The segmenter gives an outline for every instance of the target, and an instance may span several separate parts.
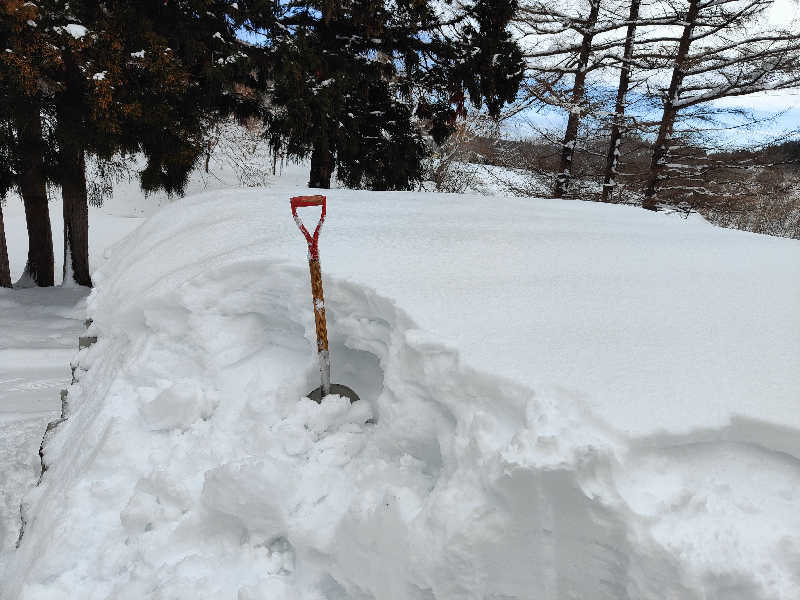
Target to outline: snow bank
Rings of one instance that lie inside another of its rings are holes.
[[[799,245],[615,207],[532,201],[333,191],[321,244],[334,380],[356,389],[363,401],[352,406],[336,397],[317,405],[301,397],[318,384],[304,243],[288,213],[288,190],[211,193],[166,207],[122,242],[99,272],[89,306],[99,341],[77,357],[85,371],[70,391],[70,415],[46,448],[47,473],[25,503],[26,533],[7,570],[4,599],[54,598],[421,599],[464,598],[795,598],[800,593],[797,415],[780,429],[797,397],[796,377],[798,316],[787,308],[797,298]],[[674,381],[687,358],[679,354],[658,369],[650,362],[678,349],[702,362]],[[645,422],[628,429],[608,417],[632,412]],[[765,369],[755,382],[739,351]],[[780,294],[755,289],[765,276],[781,286]],[[543,346],[568,365],[549,371],[554,356],[536,356]],[[703,324],[711,305],[726,321]],[[621,350],[633,340],[638,363]],[[557,379],[582,368],[588,375]],[[728,345],[740,335],[749,347]]]

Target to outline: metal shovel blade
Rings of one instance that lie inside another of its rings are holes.
[[[358,396],[352,389],[347,386],[339,384],[331,384],[329,392],[327,395],[337,395],[348,398],[352,404],[360,399]],[[322,386],[319,386],[309,393],[307,397],[320,404],[323,397],[322,392]]]

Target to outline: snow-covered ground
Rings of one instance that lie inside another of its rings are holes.
[[[13,548],[18,536],[20,503],[23,493],[34,485],[39,476],[40,466],[38,450],[46,424],[58,416],[61,406],[59,390],[66,387],[70,380],[70,361],[77,351],[77,338],[84,329],[86,289],[60,288],[45,289],[0,290],[0,416],[0,573],[8,552]],[[91,247],[93,265],[102,262],[105,249],[141,223],[142,218],[131,218],[125,206],[133,204],[133,198],[119,191],[114,202],[104,209],[90,208]],[[24,211],[20,199],[12,196],[4,207],[5,224],[12,277],[16,280],[24,270],[27,245]],[[56,280],[61,281],[60,265],[63,251],[61,204],[53,201],[51,211],[57,269]]]
[[[79,304],[85,293],[72,289],[44,290],[20,290],[13,293],[0,289],[0,311],[2,322],[2,335],[0,339],[0,569],[6,552],[12,548],[17,539],[19,522],[19,504],[23,493],[35,483],[39,473],[38,448],[45,427],[60,411],[59,389],[65,387],[69,380],[69,362],[77,348],[75,336],[83,319]]]
[[[353,405],[332,397],[319,406],[301,397],[318,383],[305,245],[289,214],[288,197],[299,192],[296,181],[265,189],[213,191],[165,206],[106,255],[87,305],[99,342],[77,356],[84,373],[70,389],[70,414],[46,447],[47,474],[25,500],[27,530],[2,579],[6,599],[80,598],[495,599],[530,598],[787,599],[800,597],[800,413],[800,242],[714,228],[698,218],[688,220],[629,207],[554,200],[332,190],[321,244],[334,380],[357,389],[363,401]]]
[[[0,437],[0,573],[6,554],[16,543],[19,527],[19,505],[23,493],[36,483],[40,472],[39,446],[46,424],[59,416],[61,406],[59,393],[70,381],[69,363],[77,350],[77,339],[84,331],[86,289],[35,289],[10,291],[0,288]],[[110,246],[138,226],[144,218],[171,201],[165,194],[153,194],[144,198],[135,179],[117,182],[113,194],[102,207],[89,207],[91,265],[95,267],[104,261]],[[24,211],[21,199],[12,194],[3,208],[12,279],[16,281],[24,271],[27,249],[27,238]],[[218,161],[212,161],[209,174],[199,170],[191,178],[187,190],[189,194],[209,190],[235,187],[238,182],[237,175]],[[51,190],[50,212],[56,268],[55,280],[60,285],[63,254],[63,221],[58,189]],[[291,165],[290,177],[300,176],[299,168]]]

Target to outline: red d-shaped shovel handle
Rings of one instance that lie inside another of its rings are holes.
[[[326,213],[326,197],[321,195],[315,195],[311,196],[302,196],[292,197],[290,201],[291,205],[292,214],[297,225],[305,237],[307,241],[310,258],[312,260],[319,260],[318,241],[320,231],[325,219]],[[297,207],[310,207],[312,206],[321,206],[321,214],[320,219],[314,231],[313,235],[306,229],[297,213]]]

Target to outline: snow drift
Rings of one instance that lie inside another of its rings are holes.
[[[88,307],[99,342],[78,355],[80,380],[70,388],[68,417],[44,449],[48,471],[25,503],[26,533],[3,578],[4,599],[277,598],[295,599],[794,598],[800,593],[800,470],[796,402],[800,331],[796,307],[800,245],[616,207],[549,201],[510,201],[502,215],[484,198],[333,191],[321,244],[334,380],[355,388],[363,400],[353,405],[333,396],[318,406],[302,396],[318,384],[304,243],[288,214],[288,190],[205,194],[165,208],[118,245],[99,273]],[[780,291],[758,290],[762,276],[775,281]],[[748,339],[744,363],[731,342]],[[633,311],[631,301],[650,294],[652,303]],[[676,365],[652,363],[680,350]],[[638,365],[622,350],[633,339]],[[642,253],[660,273],[645,273]],[[712,320],[708,303],[728,322]],[[580,257],[586,243],[597,251]],[[548,370],[556,359],[572,361]]]

